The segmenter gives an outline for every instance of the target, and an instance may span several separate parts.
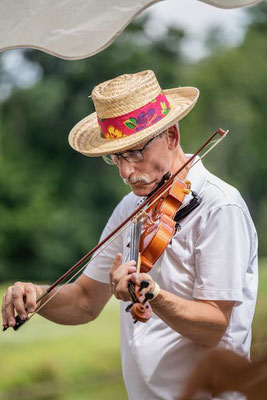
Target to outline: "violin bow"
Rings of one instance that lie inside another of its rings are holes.
[[[18,315],[15,317],[16,323],[13,328],[16,332],[24,323],[28,321],[46,305],[53,297],[57,295],[62,288],[73,280],[88,264],[82,265],[91,257],[91,261],[95,258],[116,238],[137,218],[139,218],[144,214],[146,209],[152,204],[157,201],[160,196],[167,191],[176,177],[198,156],[200,152],[210,144],[213,143],[211,147],[197,160],[191,165],[190,169],[201,159],[225,138],[229,131],[218,128],[211,136],[175,173],[171,175],[169,179],[150,196],[123,221],[117,226],[114,231],[109,234],[100,242],[69,269],[50,286],[46,290],[37,300],[38,305],[35,311],[25,320],[22,320]],[[50,292],[71,275],[71,277],[62,285],[45,301],[41,304],[39,304]],[[3,326],[3,331],[7,330],[10,326]],[[220,138],[212,142],[218,134]]]

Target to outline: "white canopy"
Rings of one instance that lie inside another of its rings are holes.
[[[161,0],[23,0],[17,1],[1,0],[0,5],[0,51],[17,48],[33,48],[41,50],[61,58],[70,59],[80,59],[88,57],[99,52],[111,44],[133,19],[146,8]],[[263,0],[199,0],[211,5],[222,8],[236,8],[255,4]]]

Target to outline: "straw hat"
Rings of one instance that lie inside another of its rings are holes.
[[[199,96],[198,89],[191,87],[180,87],[166,90],[162,90],[153,71],[148,70],[133,74],[126,74],[102,83],[95,87],[92,92],[92,97],[96,111],[83,119],[73,127],[69,135],[69,143],[73,149],[89,157],[94,157],[123,152],[159,134],[183,118],[192,110]]]

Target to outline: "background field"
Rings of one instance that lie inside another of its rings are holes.
[[[69,327],[56,325],[36,316],[17,332],[10,330],[1,334],[0,349],[1,358],[0,369],[0,400],[30,400],[54,399],[63,400],[83,400],[87,399],[102,400],[115,400],[126,399],[126,394],[123,384],[121,374],[119,344],[119,308],[116,300],[112,299],[98,320],[91,324],[75,327]],[[260,357],[265,350],[267,353],[267,307],[267,260],[262,260],[260,264],[260,273],[259,294],[254,323],[254,334],[252,352],[254,358]]]
[[[17,332],[9,330],[1,335],[0,352],[1,356],[0,375],[0,399],[62,399],[66,400],[99,399],[121,399],[126,398],[121,376],[119,344],[120,339],[119,328],[119,303],[112,299],[98,320],[90,325],[85,325],[74,327],[56,325],[36,315],[32,320]]]

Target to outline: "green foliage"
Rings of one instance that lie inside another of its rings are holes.
[[[200,88],[201,94],[199,102],[192,113],[180,123],[182,145],[186,151],[192,153],[203,140],[219,126],[230,129],[229,137],[204,161],[208,168],[237,187],[248,203],[259,232],[261,254],[267,255],[267,242],[266,164],[265,113],[267,101],[267,80],[266,37],[262,33],[267,25],[266,4],[250,9],[251,25],[242,44],[236,48],[226,49],[216,38],[210,46],[213,51],[210,57],[195,64],[190,64],[183,59],[180,49],[184,34],[180,29],[171,28],[161,37],[150,36],[146,27],[149,21],[140,19],[129,27],[109,48],[86,60],[74,61],[61,60],[37,51],[25,51],[26,60],[41,66],[42,78],[32,87],[25,89],[17,89],[1,104],[0,182],[0,280],[37,280],[50,281],[56,278],[89,250],[98,241],[99,235],[113,208],[128,190],[122,183],[116,168],[108,166],[100,159],[89,159],[73,151],[67,143],[68,132],[81,119],[93,111],[92,100],[87,98],[95,85],[123,73],[132,73],[146,69],[154,69],[163,88],[194,85]]]
[[[217,52],[211,57],[200,62],[197,67],[192,65],[185,73],[185,80],[200,88],[201,94],[197,109],[188,120],[182,123],[185,138],[192,138],[191,132],[196,126],[209,132],[219,126],[230,130],[229,136],[221,146],[209,156],[205,162],[214,172],[238,188],[247,202],[255,222],[259,235],[260,254],[266,255],[267,232],[266,227],[266,204],[267,183],[266,176],[267,172],[266,155],[266,134],[265,119],[267,99],[267,58],[263,56],[267,53],[267,41],[261,30],[256,29],[257,24],[249,28],[244,41],[239,47]],[[262,18],[261,24],[267,26],[267,13],[266,2],[261,6]],[[187,149],[189,141],[185,142]],[[263,23],[263,14],[265,18]]]
[[[27,89],[16,90],[2,105],[0,176],[0,247],[0,280],[21,280],[25,279],[50,281],[56,278],[86,253],[97,243],[101,231],[116,204],[129,190],[122,184],[116,167],[109,167],[100,159],[89,159],[73,151],[67,143],[68,132],[78,121],[93,111],[92,101],[87,98],[95,85],[114,76],[128,72],[135,72],[150,67],[154,57],[155,70],[160,69],[161,63],[157,46],[151,53],[150,46],[153,42],[148,37],[140,44],[136,39],[143,35],[143,25],[145,21],[139,20],[109,48],[90,59],[72,62],[58,59],[36,51],[26,51],[25,58],[42,67],[42,79],[35,85]],[[173,44],[167,52],[174,60],[178,53]],[[160,39],[160,47],[170,39]],[[174,37],[177,31],[171,30],[170,37]]]

